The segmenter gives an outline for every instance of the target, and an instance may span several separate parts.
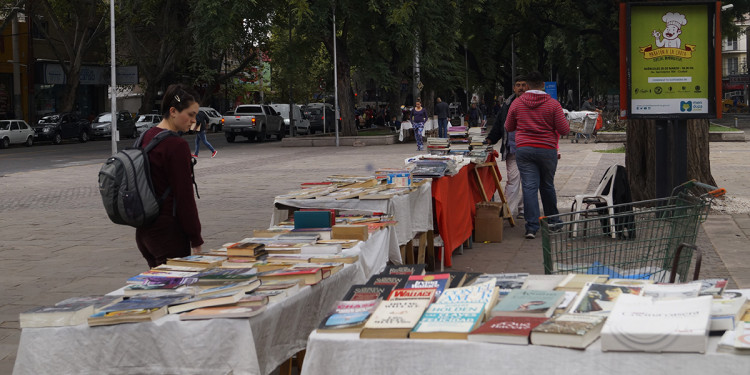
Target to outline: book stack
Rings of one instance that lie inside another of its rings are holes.
[[[441,177],[445,175],[448,168],[448,163],[443,160],[419,160],[414,163],[414,167],[412,170],[412,175],[416,177],[425,178],[437,178]]]
[[[448,127],[448,133],[450,146],[448,154],[453,155],[467,155],[470,151],[469,139],[467,133],[467,127],[463,126],[456,126],[452,127]]]
[[[226,250],[227,260],[222,263],[222,267],[233,268],[245,268],[257,262],[264,261],[268,254],[263,243],[257,243],[244,240],[239,242],[226,246]]]
[[[59,302],[52,306],[43,306],[34,308],[20,313],[19,318],[20,328],[26,328],[51,327],[70,326],[82,324],[86,323],[89,316],[101,310],[107,306],[121,301],[123,297],[115,296],[86,296],[82,297],[74,297]]]
[[[427,148],[430,154],[437,155],[444,155],[448,153],[450,146],[449,138],[441,138],[431,137],[427,139]]]

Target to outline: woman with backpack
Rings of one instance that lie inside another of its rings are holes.
[[[165,138],[148,153],[151,178],[156,197],[163,197],[160,207],[159,217],[150,225],[138,227],[136,231],[136,241],[138,248],[151,268],[166,263],[167,258],[182,257],[201,253],[201,246],[204,242],[201,236],[201,227],[193,190],[193,179],[191,150],[187,141],[180,136],[170,136]],[[162,101],[162,120],[157,126],[150,129],[142,136],[142,144],[144,148],[160,132],[187,133],[191,126],[195,122],[199,107],[197,95],[183,85],[173,84],[167,88]]]

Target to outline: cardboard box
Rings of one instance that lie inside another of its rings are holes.
[[[358,240],[365,241],[369,238],[368,225],[358,225],[354,224],[348,225],[339,224],[341,225],[336,225],[332,228],[331,235],[331,239],[353,239]]]
[[[476,204],[476,210],[474,236],[474,242],[502,242],[503,236],[503,218],[501,217],[502,209],[502,202],[480,202]]]

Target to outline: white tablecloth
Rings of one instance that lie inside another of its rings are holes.
[[[268,305],[266,312],[250,319],[218,319],[199,321],[180,321],[177,315],[169,315],[154,322],[97,327],[80,326],[53,328],[23,328],[14,369],[14,374],[201,374],[268,374],[296,352],[305,348],[307,338],[336,302],[341,299],[352,284],[366,282],[360,264],[346,265],[346,267],[317,285],[304,287],[296,294],[280,302]],[[382,231],[376,239],[388,236],[388,231]]]
[[[585,350],[580,350],[540,346],[525,346],[470,342],[463,340],[370,339],[360,340],[357,334],[320,334],[314,331],[309,338],[302,371],[303,375],[356,374],[517,374],[593,374],[655,375],[674,374],[747,374],[750,368],[750,356],[716,353],[716,346],[720,337],[710,337],[707,354],[683,353],[650,353],[602,352],[599,339]]]
[[[403,121],[400,128],[399,133],[399,141],[403,143],[406,131],[407,130],[412,129],[413,125],[411,121]],[[438,123],[436,119],[430,117],[425,123],[421,134],[424,136],[424,131],[434,130],[438,128]]]
[[[287,218],[286,210],[278,210],[277,205],[282,205],[299,208],[320,208],[374,212],[382,212],[393,216],[398,223],[395,227],[396,240],[398,245],[403,245],[413,238],[418,233],[433,229],[432,196],[431,181],[426,181],[423,185],[408,194],[395,196],[390,199],[370,200],[349,199],[333,200],[301,199],[276,199],[274,203],[274,210],[271,220],[271,225],[275,225]],[[400,253],[397,248],[388,254],[394,263],[401,263]]]

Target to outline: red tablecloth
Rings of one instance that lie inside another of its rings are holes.
[[[452,266],[451,258],[452,252],[471,236],[474,226],[474,218],[476,210],[476,203],[483,200],[474,175],[476,164],[472,163],[462,168],[455,176],[447,176],[432,180],[432,193],[435,210],[434,214],[438,230],[445,247],[445,266]],[[492,197],[496,190],[493,176],[490,168],[480,168],[479,173],[488,197]],[[494,153],[488,156],[487,162],[492,162],[498,156]]]

